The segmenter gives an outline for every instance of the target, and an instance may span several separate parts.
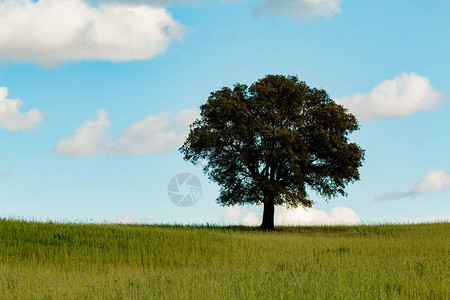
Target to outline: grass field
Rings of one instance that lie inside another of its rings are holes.
[[[265,232],[243,227],[201,227],[128,225],[79,225],[0,220],[0,299],[83,299],[110,298],[145,299],[153,298],[178,299],[320,299],[328,298],[357,299],[449,299],[449,281],[450,223],[402,225],[341,226],[280,228],[274,232]]]

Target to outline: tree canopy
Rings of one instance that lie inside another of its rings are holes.
[[[295,76],[269,75],[254,83],[249,87],[244,84],[235,84],[233,88],[226,87],[211,93],[206,104],[200,106],[200,117],[191,125],[189,134],[184,144],[180,149],[185,159],[194,163],[201,159],[205,161],[203,171],[215,182],[221,186],[220,194],[217,200],[221,205],[264,204],[262,229],[274,229],[274,206],[284,204],[290,207],[311,207],[313,203],[307,193],[307,188],[320,194],[328,200],[339,195],[345,196],[345,187],[360,178],[358,170],[364,159],[364,151],[357,144],[349,142],[348,135],[359,128],[358,120],[342,106],[333,101],[324,89],[311,88]]]

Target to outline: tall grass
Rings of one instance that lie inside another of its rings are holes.
[[[450,223],[403,225],[304,227],[281,228],[274,232],[261,232],[252,228],[236,227],[200,227],[131,225],[78,225],[0,220],[0,299],[61,299],[65,298],[104,299],[124,298],[133,299],[163,298],[168,299],[319,299],[328,298],[389,299],[396,298],[449,299],[449,265]]]

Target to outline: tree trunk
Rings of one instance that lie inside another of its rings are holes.
[[[269,197],[265,197],[263,214],[263,218],[261,226],[261,229],[266,230],[274,230],[274,199]]]

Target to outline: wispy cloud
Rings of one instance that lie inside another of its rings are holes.
[[[255,0],[256,5],[254,11],[255,16],[259,18],[268,12],[276,16],[286,16],[290,18],[294,21],[299,21],[310,20],[314,18],[321,17],[329,18],[334,16],[334,15],[342,12],[341,6],[342,2],[341,0]],[[225,3],[240,2],[248,2],[252,0],[221,0]]]
[[[29,112],[21,113],[19,110],[23,103],[20,99],[8,99],[8,89],[5,87],[0,87],[0,128],[5,128],[12,131],[25,130],[30,130],[34,129],[39,125],[42,120],[42,114],[37,110],[33,109],[28,111]]]
[[[3,177],[7,177],[12,176],[13,172],[12,174],[12,171],[8,171],[3,173],[2,174]]]
[[[107,224],[115,224],[130,225],[134,225],[149,224],[149,221],[145,219],[143,219],[138,221],[133,218],[134,217],[126,216],[120,216],[115,219],[106,221]]]
[[[368,94],[357,94],[335,99],[339,103],[343,105],[359,119],[363,123],[384,119],[407,116],[420,111],[432,110],[438,108],[444,100],[444,94],[433,87],[428,78],[420,76],[414,73],[408,74],[404,73],[397,77],[391,80],[387,80],[374,87]]]
[[[259,17],[263,15],[267,12],[276,16],[286,16],[296,21],[308,20],[319,17],[330,18],[337,14],[342,12],[341,6],[342,2],[341,0],[257,0],[254,8],[255,15]],[[144,4],[163,7],[192,5],[196,5],[209,0],[91,0],[91,2],[98,3],[108,3],[113,4],[117,3],[138,4]],[[236,2],[249,2],[252,0],[221,0],[224,4]]]
[[[408,192],[398,190],[394,190],[386,193],[381,194],[377,196],[376,196],[374,200],[377,202],[382,202],[386,201],[393,200],[401,199],[407,197],[416,195],[411,191],[406,191]]]
[[[131,5],[146,5],[163,7],[178,6],[196,5],[201,3],[201,2],[206,1],[208,0],[88,0],[88,2],[99,4],[105,4],[103,3],[114,4],[118,4],[125,3]]]
[[[196,109],[188,109],[180,112],[176,115],[173,115],[169,112],[164,112],[158,115],[149,115],[146,119],[136,122],[128,129],[119,133],[117,138],[113,140],[111,135],[106,132],[107,128],[110,127],[110,121],[106,110],[99,110],[97,114],[97,118],[88,120],[75,130],[73,135],[59,141],[56,147],[56,153],[63,156],[70,156],[74,157],[81,156],[126,155],[144,155],[169,152],[178,147],[181,146],[189,130],[189,125],[198,117],[198,113]]]
[[[381,202],[400,199],[407,197],[430,193],[438,192],[442,192],[450,188],[450,173],[443,169],[437,170],[432,170],[425,175],[420,181],[412,180],[410,181],[409,186],[410,186],[408,191],[401,191],[397,190],[381,194],[374,199],[377,202]]]
[[[341,7],[341,0],[259,0],[260,4],[257,8],[256,11],[259,16],[264,10],[266,10],[277,16],[284,15],[289,17],[295,21],[313,19],[311,18],[323,17],[328,18],[332,17],[336,14],[342,12]]]
[[[2,0],[0,4],[0,60],[6,60],[32,62],[44,65],[53,65],[72,60],[99,60],[116,62],[149,59],[159,54],[164,53],[171,42],[180,38],[186,33],[186,28],[175,21],[165,8],[146,5],[134,5],[123,2],[119,4],[114,2],[108,3],[101,3],[97,6],[91,6],[81,0],[41,0],[37,1],[27,0]]]
[[[300,207],[301,208],[289,209],[284,206],[276,206],[274,220],[276,226],[318,225],[336,225],[340,224],[345,225],[355,225],[361,223],[361,219],[355,211],[346,207],[335,207],[328,212],[314,208],[305,209]],[[248,226],[257,226],[261,224],[261,215],[262,207],[257,208],[259,209],[237,206],[230,207],[227,207],[225,212],[218,217],[225,224],[240,224]]]

